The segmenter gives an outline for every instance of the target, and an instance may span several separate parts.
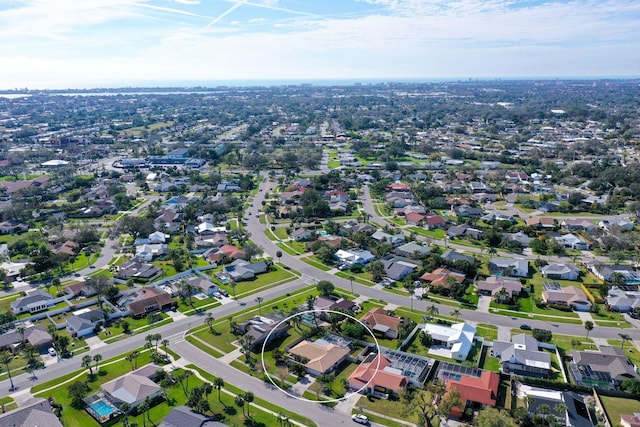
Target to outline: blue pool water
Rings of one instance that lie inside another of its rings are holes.
[[[223,278],[220,278],[220,282],[224,284],[226,284],[230,282],[231,281],[227,278],[225,277],[221,277]]]
[[[116,408],[115,408],[103,400],[98,400],[90,405],[91,409],[101,417],[109,417],[112,413],[116,412]]]

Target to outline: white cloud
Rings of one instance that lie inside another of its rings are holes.
[[[116,75],[124,85],[128,81],[318,78],[386,78],[613,75],[637,75],[640,69],[640,2],[633,0],[593,0],[551,1],[537,6],[517,1],[443,0],[363,0],[383,7],[366,16],[331,17],[301,16],[287,12],[277,21],[271,12],[284,11],[277,1],[228,1],[227,7],[207,16],[130,0],[34,0],[24,7],[0,12],[0,42],[4,46],[0,63],[12,65],[0,69],[0,83],[7,84],[38,86],[27,82],[42,82],[39,87],[80,85],[84,82],[112,82]],[[151,22],[164,16],[173,18],[150,27],[133,25],[120,32],[95,33],[85,38],[69,37],[74,30],[113,22]],[[58,38],[53,44],[32,46],[32,31],[44,37]],[[242,6],[242,20],[228,22],[222,18]],[[176,24],[174,16],[194,20]],[[258,11],[270,9],[269,21]],[[204,23],[216,20],[217,24],[203,29]]]

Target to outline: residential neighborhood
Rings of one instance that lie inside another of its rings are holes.
[[[640,130],[619,97],[639,90],[624,80],[600,89],[561,80],[557,84],[534,82],[459,82],[451,85],[406,83],[336,86],[292,86],[157,93],[65,94],[45,91],[0,98],[0,270],[3,287],[0,293],[0,424],[53,426],[322,425],[362,423],[373,425],[485,425],[484,417],[501,417],[501,425],[544,426],[635,425],[640,409],[640,302],[638,152]],[[562,109],[567,93],[595,99],[585,110]],[[528,96],[539,92],[534,111]]]

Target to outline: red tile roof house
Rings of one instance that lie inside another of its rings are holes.
[[[400,373],[398,369],[391,368],[392,362],[383,355],[371,353],[367,356],[348,378],[349,386],[352,391],[359,391],[363,394],[372,394],[378,397],[387,397],[392,393],[397,394],[407,387],[409,380]]]
[[[462,375],[459,380],[451,379],[448,380],[446,386],[447,391],[455,388],[460,394],[462,402],[465,402],[465,407],[470,406],[478,406],[483,407],[488,406],[495,407],[498,394],[498,390],[500,379],[499,374],[491,371],[483,371],[480,377],[474,377]],[[453,407],[450,412],[450,416],[461,417],[465,408]]]
[[[440,216],[436,214],[430,213],[431,214],[427,214],[424,220],[424,224],[427,229],[431,230],[437,228],[442,228],[446,226],[447,225],[447,221],[443,218]]]
[[[362,316],[361,321],[374,332],[378,332],[388,338],[393,339],[397,338],[400,324],[403,322],[402,318],[391,316],[383,308],[377,307],[370,310]]]
[[[395,183],[388,186],[388,190],[394,191],[407,192],[411,191],[411,187],[409,184],[403,183]]]
[[[423,274],[420,279],[434,286],[448,287],[447,283],[447,279],[450,277],[454,278],[457,282],[462,283],[466,277],[463,273],[459,273],[453,272],[446,268],[438,268],[432,272],[428,272]]]
[[[421,225],[424,221],[426,217],[427,216],[418,213],[412,212],[408,214],[407,214],[405,218],[407,224],[412,225]]]
[[[215,262],[219,259],[222,254],[226,254],[229,258],[234,260],[243,258],[245,254],[242,250],[232,245],[224,245],[220,247],[218,252],[209,255],[209,262]]]

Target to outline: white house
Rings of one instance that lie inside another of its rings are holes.
[[[458,361],[465,361],[472,347],[476,332],[475,328],[465,323],[459,323],[451,326],[450,327],[436,324],[426,324],[424,328],[424,332],[430,335],[433,341],[432,346],[429,352],[435,354],[454,359]]]
[[[580,274],[580,269],[573,264],[561,263],[551,263],[541,268],[541,272],[543,277],[552,279],[571,280],[577,280]]]
[[[152,261],[153,259],[166,254],[169,247],[165,244],[155,243],[157,244],[145,244],[136,246],[136,253],[135,257],[143,260],[147,262]]]
[[[364,250],[359,250],[355,249],[349,250],[344,250],[340,249],[334,255],[339,262],[347,266],[360,265],[364,266],[375,259],[375,256],[371,252]]]
[[[499,273],[505,276],[524,277],[528,277],[529,273],[528,274],[529,265],[528,261],[523,259],[499,258],[490,258],[489,271],[493,274]]]
[[[576,250],[589,250],[589,244],[576,235],[570,234],[562,235],[554,238],[557,242],[565,248],[568,248]]]

